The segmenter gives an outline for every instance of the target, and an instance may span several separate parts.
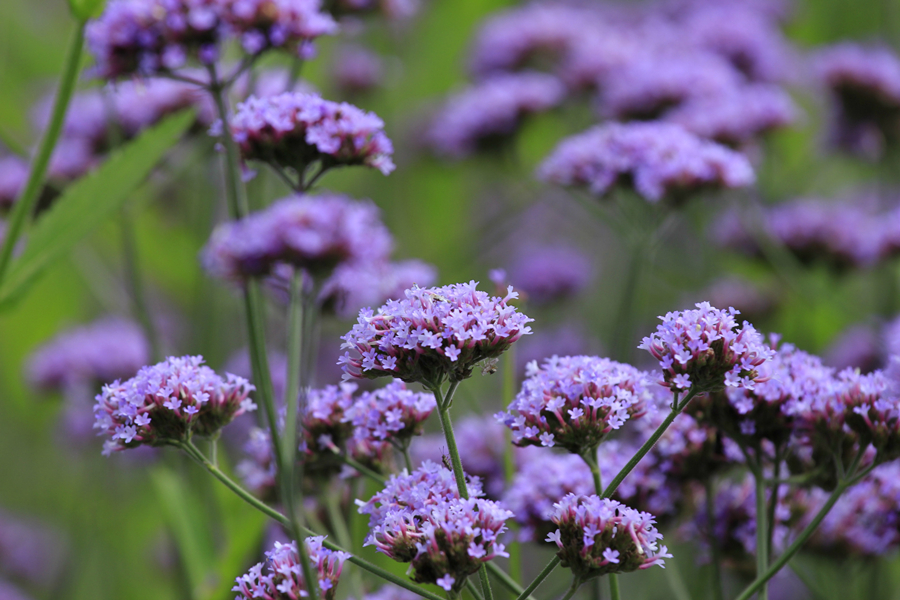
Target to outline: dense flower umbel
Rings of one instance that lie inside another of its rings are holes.
[[[364,545],[375,545],[377,550],[400,562],[410,562],[413,580],[420,583],[434,583],[449,591],[459,592],[467,576],[477,571],[481,564],[497,556],[508,556],[498,538],[506,530],[505,521],[514,515],[495,502],[481,498],[480,483],[475,479],[468,484],[470,499],[460,499],[453,475],[448,469],[428,461],[410,475],[405,471],[390,478],[384,489],[367,502],[360,504],[359,512],[370,515],[370,532]]]
[[[408,444],[410,439],[415,435],[421,434],[423,422],[437,406],[432,393],[419,393],[407,389],[402,381],[394,381],[385,387],[373,392],[365,392],[358,397],[346,412],[345,419],[350,420],[363,437],[381,441],[390,441],[402,447]]]
[[[358,315],[360,309],[381,304],[388,300],[396,300],[404,297],[405,290],[416,285],[431,286],[437,278],[435,266],[416,260],[408,260],[397,262],[386,261],[347,263],[338,266],[331,277],[323,284],[318,301],[325,310],[331,309],[340,318],[351,318]]]
[[[248,573],[237,578],[236,584],[231,590],[240,593],[238,600],[248,600],[260,598],[266,600],[297,600],[308,595],[306,582],[304,581],[296,541],[286,544],[276,542],[273,549],[266,552],[266,562],[254,565]],[[317,578],[317,586],[324,600],[333,600],[341,573],[343,562],[352,556],[348,553],[329,550],[321,544],[325,538],[321,536],[307,538],[304,543],[311,562],[311,567]]]
[[[272,444],[270,431],[255,427],[249,430],[248,438],[243,447],[244,453],[247,457],[238,463],[235,470],[245,486],[258,496],[266,498],[273,494],[276,486],[277,469],[272,452]]]
[[[655,519],[651,514],[637,511],[611,499],[602,499],[595,495],[568,494],[554,506],[553,522],[558,526],[557,530],[547,536],[547,541],[554,542],[560,550],[556,553],[564,567],[570,568],[582,581],[611,573],[624,573],[647,568],[656,564],[664,568],[664,558],[670,558],[666,546],[657,546],[662,537],[654,526]]]
[[[124,382],[116,381],[103,387],[94,407],[95,421],[94,427],[112,438],[104,443],[104,454],[142,445],[161,445],[188,440],[192,434],[212,435],[237,416],[257,407],[247,396],[255,388],[245,379],[227,373],[225,380],[203,364],[203,358],[199,356],[170,357],[158,364],[142,368],[134,377]]]
[[[533,321],[507,302],[518,297],[510,285],[506,297],[491,297],[485,292],[476,290],[476,281],[432,288],[415,287],[406,291],[406,297],[398,301],[389,301],[375,313],[369,309],[360,311],[357,324],[343,338],[343,348],[350,349],[340,360],[346,377],[369,378],[391,376],[407,382],[419,382],[429,385],[438,385],[446,379],[458,381],[469,377],[477,362],[499,357],[512,343],[532,331],[526,324]]]
[[[588,256],[570,247],[560,246],[530,246],[519,252],[515,261],[511,266],[509,275],[510,281],[514,286],[525,294],[525,298],[529,303],[542,304],[575,295],[589,284],[593,275],[592,261]]]
[[[258,160],[302,173],[309,164],[319,160],[324,167],[363,165],[377,169],[387,176],[395,167],[391,159],[393,148],[391,141],[385,134],[383,121],[373,113],[364,111],[350,104],[333,102],[311,93],[287,92],[276,96],[260,97],[252,96],[239,105],[229,124],[230,133],[239,147],[244,160]],[[211,130],[212,135],[220,135],[222,124],[218,121]]]
[[[316,196],[294,196],[277,201],[267,208],[249,215],[243,219],[222,224],[215,229],[201,256],[205,269],[217,277],[239,279],[269,274],[277,263],[286,263],[306,270],[316,277],[326,275],[340,263],[387,258],[392,244],[391,236],[381,221],[378,209],[371,202],[354,200],[335,194]]]
[[[579,454],[595,450],[602,440],[614,429],[619,429],[629,418],[642,416],[647,401],[652,399],[651,386],[657,385],[650,375],[631,366],[603,358],[588,356],[554,357],[545,360],[540,367],[536,361],[528,365],[522,388],[505,413],[498,413],[497,418],[512,430],[512,442],[517,445],[561,446],[571,452]]]
[[[320,389],[312,389],[307,393],[305,414],[301,416],[302,431],[300,449],[303,454],[307,471],[311,474],[326,475],[339,471],[342,463],[335,453],[344,451],[347,442],[353,434],[353,426],[347,414],[355,402],[353,395],[358,387],[352,383],[343,383],[338,386],[330,385]]]
[[[228,32],[238,38],[245,52],[253,56],[271,48],[282,48],[304,57],[310,57],[309,42],[318,37],[337,33],[338,27],[332,16],[320,11],[321,0],[223,0],[223,17],[228,27]]]
[[[428,132],[428,143],[436,153],[455,158],[461,158],[480,150],[501,144],[515,133],[525,116],[549,110],[560,103],[564,99],[565,89],[559,80],[552,76],[540,73],[500,74],[450,98],[434,120]]]
[[[670,312],[660,318],[663,322],[651,336],[644,338],[639,348],[647,350],[658,360],[664,376],[664,384],[674,391],[693,388],[695,392],[715,391],[727,386],[753,389],[756,382],[764,381],[756,369],[775,353],[766,344],[761,336],[748,321],[739,326],[734,316],[739,313],[732,308],[725,310],[714,308],[708,302],[696,303],[697,310]]]
[[[696,137],[678,125],[670,123],[649,122],[624,124],[612,123],[595,127],[585,132],[565,139],[539,167],[538,176],[542,180],[565,186],[587,187],[592,194],[602,197],[618,185],[632,187],[647,200],[655,202],[666,196],[678,198],[705,188],[737,188],[749,186],[754,182],[754,174],[749,162],[744,156],[719,144]]]
[[[891,387],[892,383],[882,370],[863,375],[857,370],[847,369],[838,374],[837,391],[847,410],[845,418],[846,424],[858,434],[863,442],[871,443],[878,453],[877,458],[878,462],[894,460],[900,456],[900,402]],[[900,360],[897,356],[892,361]]]

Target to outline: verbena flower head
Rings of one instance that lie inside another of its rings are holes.
[[[337,33],[338,25],[330,15],[321,11],[321,0],[224,0],[223,5],[223,19],[227,24],[229,33],[238,38],[243,49],[247,54],[256,55],[273,47],[288,50],[294,54],[306,58],[311,56],[310,42],[316,38]]]
[[[662,322],[655,333],[645,338],[638,347],[648,351],[658,361],[663,372],[664,384],[674,391],[692,389],[696,392],[719,391],[725,386],[753,389],[755,384],[763,380],[757,368],[775,353],[766,345],[762,336],[746,321],[740,326],[735,318],[738,312],[732,308],[725,310],[714,308],[707,302],[696,303],[697,310],[670,312],[660,318]]]
[[[547,541],[554,542],[559,549],[557,553],[564,567],[570,568],[582,581],[611,573],[625,573],[658,565],[664,568],[664,558],[670,558],[666,546],[659,546],[657,542],[663,538],[654,526],[655,519],[651,514],[637,511],[611,499],[602,499],[595,495],[569,494],[554,505],[553,523],[559,526],[557,530],[547,536]]]
[[[237,578],[236,583],[232,590],[240,594],[237,600],[248,600],[260,598],[267,600],[295,600],[308,596],[307,585],[303,578],[296,541],[287,544],[276,542],[273,549],[266,552],[266,561],[253,566],[248,573]],[[306,538],[304,543],[305,549],[309,556],[312,569],[316,576],[318,589],[324,600],[334,600],[336,593],[336,587],[340,578],[344,561],[352,556],[348,553],[329,550],[323,546],[324,536]]]
[[[347,263],[339,265],[331,276],[323,285],[318,299],[324,309],[333,310],[336,315],[342,318],[353,318],[363,308],[381,304],[388,300],[397,300],[403,298],[407,289],[416,286],[431,286],[437,278],[435,266],[416,260],[407,260],[398,262],[390,262],[386,261]]]
[[[386,258],[392,246],[391,236],[381,221],[378,209],[371,202],[354,200],[335,194],[314,196],[294,196],[277,201],[267,208],[249,215],[243,219],[222,224],[216,228],[200,257],[207,271],[217,277],[241,280],[245,278],[268,275],[277,263],[286,263],[296,268],[305,269],[315,277],[326,275],[340,263]]]
[[[164,362],[143,368],[132,378],[124,382],[116,381],[103,387],[94,407],[95,429],[111,438],[104,443],[104,454],[144,445],[157,446],[189,440],[192,434],[207,436],[215,433],[235,417],[247,411],[255,410],[256,406],[247,395],[255,388],[245,379],[229,374],[223,379],[203,363],[201,356],[168,357]]]
[[[469,377],[476,364],[484,360],[498,358],[514,341],[532,332],[527,323],[533,321],[507,302],[518,297],[510,285],[506,297],[492,297],[476,288],[477,282],[471,282],[431,288],[415,287],[406,291],[406,297],[398,301],[389,301],[375,313],[369,309],[361,311],[356,325],[343,338],[343,348],[350,349],[340,360],[346,377],[367,378],[390,376],[409,382],[419,382],[429,386],[438,385],[445,380],[458,381]]]
[[[522,250],[511,267],[509,275],[511,283],[519,290],[525,293],[528,301],[537,304],[543,304],[575,295],[589,284],[593,275],[591,260],[584,254],[572,248],[563,246],[534,246]]]
[[[478,151],[500,145],[511,137],[517,130],[525,116],[546,111],[563,101],[565,87],[553,76],[534,72],[498,75],[459,93],[449,99],[433,121],[427,135],[428,144],[438,154],[454,158],[462,158]]]
[[[335,86],[343,93],[353,96],[372,91],[382,85],[385,74],[385,67],[383,59],[377,54],[362,46],[352,45],[341,46],[338,51],[332,69],[332,75]]]
[[[594,451],[610,432],[621,427],[629,418],[641,416],[652,397],[651,386],[657,385],[649,375],[631,366],[603,358],[588,356],[554,357],[544,360],[540,367],[536,361],[528,365],[522,388],[505,413],[498,413],[497,418],[512,430],[512,443],[520,445],[560,446],[575,454]]]
[[[847,410],[845,423],[860,436],[861,442],[872,444],[877,452],[877,460],[881,462],[892,461],[900,456],[900,399],[896,394],[895,385],[883,371],[877,371],[867,374],[862,374],[856,369],[846,369],[839,373],[837,390]],[[895,361],[900,358],[891,358]]]
[[[563,140],[539,168],[538,177],[545,181],[564,186],[585,187],[596,196],[603,196],[617,186],[632,187],[647,200],[656,202],[667,196],[678,199],[703,189],[734,188],[746,187],[754,183],[754,174],[749,162],[743,155],[713,142],[702,139],[671,123],[648,122],[627,124],[613,123],[602,125]]]
[[[333,102],[311,93],[287,92],[275,96],[261,97],[252,96],[239,105],[229,124],[230,133],[239,147],[243,160],[257,160],[303,173],[307,166],[317,161],[325,168],[341,166],[362,165],[374,168],[386,175],[394,170],[392,142],[385,134],[383,121],[373,113],[364,111],[350,104]],[[222,126],[218,121],[211,130],[211,134],[219,136]]]
[[[12,514],[0,509],[0,583],[6,577],[41,588],[50,588],[60,575],[65,562],[68,548],[63,535],[47,524],[31,518]],[[2,586],[0,585],[0,598],[6,600]]]
[[[367,502],[360,504],[359,513],[370,515],[370,532],[365,542],[397,561],[411,563],[411,576],[417,583],[433,583],[449,591],[459,592],[468,576],[476,572],[483,563],[497,556],[508,556],[498,538],[506,530],[505,521],[513,515],[495,502],[481,498],[480,484],[475,479],[468,485],[469,499],[460,499],[452,472],[432,462],[426,462],[410,475],[405,471],[390,478],[384,489]]]
[[[329,475],[339,471],[343,463],[337,455],[346,450],[346,444],[353,434],[353,427],[348,414],[355,401],[354,395],[358,387],[352,383],[343,383],[339,386],[331,385],[322,388],[309,390],[306,396],[305,414],[301,415],[301,441],[299,449],[304,455],[305,468],[312,474],[321,475]]]
[[[436,403],[433,394],[415,392],[406,388],[403,382],[395,381],[373,392],[365,392],[356,399],[346,412],[345,419],[349,420],[358,431],[362,437],[380,441],[389,441],[401,447],[405,447],[413,436],[422,434],[422,424],[436,407]]]
[[[896,353],[890,351],[891,341],[887,334],[890,324],[886,325],[879,334],[870,324],[856,324],[845,329],[824,349],[822,355],[823,363],[840,371],[846,368],[854,368],[866,373],[885,366],[886,355]]]
[[[272,451],[272,442],[270,432],[264,429],[254,427],[249,432],[247,441],[242,448],[246,457],[237,464],[235,471],[246,487],[259,497],[266,498],[273,496],[277,483],[277,468]]]

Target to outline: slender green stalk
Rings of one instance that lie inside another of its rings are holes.
[[[411,474],[413,470],[412,460],[410,456],[408,444],[400,447],[400,452],[403,458],[405,467],[407,471],[407,473]]]
[[[83,46],[86,20],[79,20],[72,38],[68,47],[58,91],[55,98],[48,126],[40,142],[36,156],[32,162],[25,187],[12,209],[3,243],[0,249],[0,283],[4,279],[12,257],[13,250],[23,232],[27,221],[32,214],[39,198],[50,159],[62,129],[67,109],[71,99],[80,70],[80,63]]]
[[[353,548],[352,538],[343,512],[340,505],[340,491],[334,486],[330,486],[325,499],[325,505],[331,527],[339,544],[346,548]],[[362,598],[363,594],[362,583],[358,576],[358,572],[354,570],[350,575],[351,579],[353,597],[358,598]]]
[[[503,378],[502,383],[502,406],[509,406],[514,399],[516,383],[515,360],[515,344],[502,355]],[[510,427],[503,427],[504,443],[503,464],[506,486],[510,485],[516,472],[514,453],[514,447],[512,443]],[[522,551],[521,544],[514,544],[508,549],[510,576],[517,581],[522,580]],[[510,526],[514,536],[519,530],[516,523]]]
[[[295,269],[291,277],[288,322],[287,357],[288,366],[285,396],[286,418],[282,441],[282,455],[287,458],[284,468],[292,484],[294,480],[295,451],[298,445],[297,438],[299,399],[301,383],[301,359],[304,339],[303,316],[304,301],[302,292],[304,279],[303,270]]]
[[[644,262],[645,249],[642,243],[632,242],[625,283],[622,288],[619,307],[613,334],[613,350],[615,359],[629,362],[635,345],[630,339],[632,334],[636,303],[636,293],[638,289]]]
[[[683,578],[676,562],[670,561],[665,570],[666,578],[668,582],[669,588],[675,600],[692,600],[690,594],[686,588]]]
[[[222,123],[222,143],[225,149],[225,167],[226,193],[231,217],[236,219],[248,215],[249,207],[245,189],[240,174],[238,149],[231,135],[225,95],[227,88],[225,82],[220,81],[214,65],[208,65],[210,79],[208,89],[214,100],[219,118]]]
[[[712,570],[712,590],[714,600],[723,600],[722,576],[721,571],[721,561],[719,553],[719,546],[715,534],[714,495],[714,483],[711,477],[708,477],[705,482],[706,498],[705,504],[707,524],[707,541],[710,547]]]
[[[156,332],[146,300],[146,296],[140,269],[133,219],[127,206],[120,212],[119,219],[125,275],[130,294],[132,306],[132,311],[143,329],[150,348],[151,362],[155,363],[162,359],[159,338]]]
[[[347,455],[335,450],[335,455],[343,462],[359,472],[363,475],[382,485],[386,482],[386,478],[373,470],[367,467],[358,461]]]
[[[768,525],[767,534],[767,545],[769,556],[773,556],[773,541],[776,524],[776,511],[778,502],[779,490],[781,483],[779,479],[781,468],[782,455],[781,448],[776,446],[774,454],[773,475],[772,480],[766,479],[764,485],[771,485],[770,497],[767,509],[767,521]]]
[[[761,465],[757,464],[755,468],[751,467],[755,485],[756,515],[756,545],[757,579],[767,570],[769,561],[768,542],[767,505],[765,494],[766,488]],[[768,600],[767,586],[764,581],[758,592],[758,600]]]
[[[568,590],[561,600],[570,600],[575,593],[581,585],[581,581],[576,575],[573,579],[573,581]]]
[[[606,487],[601,497],[606,498],[610,498],[621,482],[637,465],[640,461],[652,448],[661,436],[697,393],[693,387],[691,387],[683,400],[679,401],[676,393],[673,403],[673,407],[671,412],[643,445]]]
[[[616,573],[610,573],[609,576],[610,592],[612,600],[620,600],[620,592],[619,588],[618,577]]]
[[[557,556],[555,556],[523,591],[519,595],[515,600],[525,600],[529,598],[534,591],[550,574],[560,563],[561,559]]]
[[[466,589],[470,592],[475,600],[483,600],[483,597],[477,587],[471,579],[467,578],[465,585]]]

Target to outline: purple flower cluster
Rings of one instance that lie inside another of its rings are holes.
[[[339,265],[329,279],[323,284],[319,299],[321,305],[334,311],[336,315],[342,318],[351,318],[357,315],[361,309],[381,304],[388,300],[397,300],[404,297],[405,290],[417,286],[431,286],[437,278],[436,270],[432,265],[416,260],[393,262],[384,260],[379,262],[347,263]]]
[[[144,76],[170,72],[184,67],[190,58],[196,58],[203,64],[211,64],[219,58],[222,43],[229,39],[237,39],[248,54],[256,55],[270,48],[284,48],[298,53],[307,51],[306,45],[316,37],[335,33],[338,27],[331,17],[321,12],[319,0],[112,0],[98,19],[89,24],[86,33],[87,44],[96,61],[95,72],[101,77],[113,79],[135,74]]]
[[[861,374],[857,370],[847,369],[838,374],[836,391],[846,410],[845,423],[860,436],[861,442],[871,444],[877,452],[876,460],[880,462],[894,460],[900,457],[900,401],[896,394],[896,384],[883,371],[877,371],[867,374]]]
[[[433,394],[413,392],[407,389],[402,381],[394,381],[377,391],[362,393],[347,411],[345,418],[350,421],[362,437],[381,441],[390,441],[400,447],[406,447],[413,436],[422,434],[422,424],[436,407]]]
[[[333,102],[311,93],[288,92],[274,96],[260,97],[252,96],[238,106],[229,124],[230,133],[239,147],[244,160],[259,160],[279,167],[292,169],[301,175],[312,162],[319,161],[323,169],[338,166],[363,165],[374,168],[386,175],[394,170],[392,142],[385,134],[383,121],[373,113],[364,111],[350,104]],[[221,135],[222,123],[217,122],[209,132],[213,135]]]
[[[273,457],[271,436],[269,431],[255,427],[249,430],[248,438],[243,447],[243,451],[246,457],[237,464],[235,471],[246,487],[259,497],[267,498],[274,493],[277,482],[277,466]]]
[[[482,564],[497,556],[508,556],[498,538],[506,530],[505,521],[514,515],[496,502],[479,498],[481,494],[480,484],[475,479],[469,486],[469,499],[460,499],[452,472],[437,464],[428,461],[411,474],[403,472],[390,478],[384,489],[359,507],[359,513],[370,515],[370,532],[364,545],[374,545],[377,550],[400,562],[411,562],[411,576],[417,583],[433,583],[455,593],[459,592],[468,576],[476,572]]]
[[[651,336],[644,338],[638,347],[648,351],[658,361],[663,373],[665,385],[675,392],[687,390],[692,387],[696,393],[720,390],[725,386],[753,389],[755,384],[764,380],[757,368],[773,355],[774,351],[766,345],[761,334],[748,322],[738,325],[735,317],[738,313],[733,308],[722,310],[713,307],[707,302],[696,303],[697,310],[670,312],[660,318],[662,322]]]
[[[66,556],[67,545],[60,533],[46,524],[30,518],[22,518],[0,510],[0,598],[7,600],[3,594],[2,581],[4,577],[28,583],[32,586],[49,587],[56,581],[63,567]]]
[[[419,382],[428,385],[438,385],[446,379],[459,381],[468,377],[478,362],[499,357],[512,343],[532,331],[527,324],[532,320],[507,303],[519,295],[510,286],[505,297],[492,297],[476,288],[477,282],[431,288],[413,288],[406,291],[406,297],[398,301],[389,301],[375,313],[369,309],[360,311],[357,324],[343,338],[343,347],[355,353],[346,352],[340,361],[346,377],[369,378],[391,376],[407,382]]]
[[[339,264],[347,262],[369,261],[388,256],[392,243],[391,236],[381,221],[378,209],[370,202],[353,201],[343,196],[333,194],[317,196],[294,196],[277,201],[265,209],[252,214],[241,220],[224,223],[215,229],[201,256],[205,269],[215,277],[235,279],[268,275],[277,263],[286,263],[309,272],[316,277],[326,275]]]
[[[524,249],[518,253],[515,262],[510,268],[509,277],[512,284],[524,294],[527,301],[537,304],[544,304],[560,299],[575,295],[589,284],[593,274],[591,261],[586,255],[571,247],[559,246],[533,246]]]
[[[665,196],[678,198],[705,188],[736,188],[750,186],[754,181],[754,174],[749,162],[743,155],[718,144],[697,137],[675,124],[651,122],[624,124],[614,123],[599,126],[564,140],[539,167],[538,176],[542,180],[564,186],[585,186],[594,195],[603,196],[619,185],[632,186],[638,193],[651,202],[657,202]]]
[[[730,306],[735,308],[752,320],[756,317],[763,317],[769,315],[779,304],[779,295],[773,287],[758,284],[750,280],[735,276],[728,276],[714,281],[705,290],[702,295],[707,298],[713,306]]]
[[[238,600],[262,599],[267,600],[297,600],[308,595],[306,583],[303,578],[296,541],[286,544],[276,542],[273,549],[266,552],[266,562],[254,565],[248,573],[237,578],[236,583],[232,590],[240,594]],[[323,546],[324,537],[310,537],[305,540],[304,545],[317,579],[317,586],[324,600],[334,600],[344,561],[352,556],[348,553],[329,550]]]
[[[104,455],[145,444],[155,446],[189,440],[192,434],[207,436],[215,433],[235,417],[247,411],[255,410],[256,405],[247,397],[254,387],[245,379],[229,374],[224,379],[203,364],[203,358],[199,356],[170,357],[158,364],[142,368],[135,376],[124,382],[116,381],[103,387],[94,407],[95,429],[111,438],[104,443]]]
[[[889,48],[876,46],[868,47],[850,43],[841,43],[821,51],[815,59],[819,78],[830,91],[836,104],[835,140],[839,146],[864,154],[877,156],[881,155],[886,145],[897,143],[900,124],[900,57]]]
[[[16,200],[26,184],[29,172],[29,166],[27,161],[17,156],[0,156],[0,214],[8,212]]]
[[[361,46],[353,45],[339,47],[332,69],[333,84],[344,94],[352,96],[366,93],[377,88],[382,84],[385,73],[385,63],[379,55]]]
[[[630,418],[642,416],[648,401],[652,399],[651,387],[656,385],[651,376],[631,366],[603,358],[588,356],[554,357],[545,360],[540,367],[535,361],[528,365],[522,388],[510,405],[507,413],[498,413],[497,418],[512,430],[512,442],[517,445],[539,445],[549,447],[558,445],[575,454],[592,453],[611,431],[618,429]]]
[[[427,134],[427,143],[438,154],[454,158],[461,158],[502,143],[516,132],[525,116],[546,111],[557,105],[563,100],[565,89],[561,82],[555,77],[539,73],[522,73],[518,74],[499,75],[467,89],[450,98],[434,119]]]
[[[547,536],[547,541],[555,543],[559,549],[557,555],[561,560],[563,566],[569,568],[583,581],[587,579],[612,573],[625,573],[658,565],[664,568],[664,558],[670,558],[666,546],[659,546],[657,542],[663,538],[654,526],[655,519],[651,514],[637,511],[612,499],[602,499],[595,495],[569,494],[554,505],[552,520],[559,528]]]
[[[356,400],[353,395],[358,387],[351,383],[343,383],[339,386],[331,385],[322,388],[309,390],[306,396],[306,411],[301,417],[302,428],[300,450],[304,457],[305,468],[312,473],[328,475],[341,468],[342,463],[336,455],[345,449],[347,442],[353,435],[354,427],[348,415]]]

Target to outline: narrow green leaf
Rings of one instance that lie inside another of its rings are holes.
[[[21,297],[31,282],[45,267],[66,254],[104,220],[121,208],[135,188],[139,186],[171,146],[175,143],[194,120],[194,111],[187,110],[169,117],[117,151],[95,171],[69,186],[55,203],[33,227],[28,236],[27,245],[22,253],[12,264],[0,288],[0,309]]]

